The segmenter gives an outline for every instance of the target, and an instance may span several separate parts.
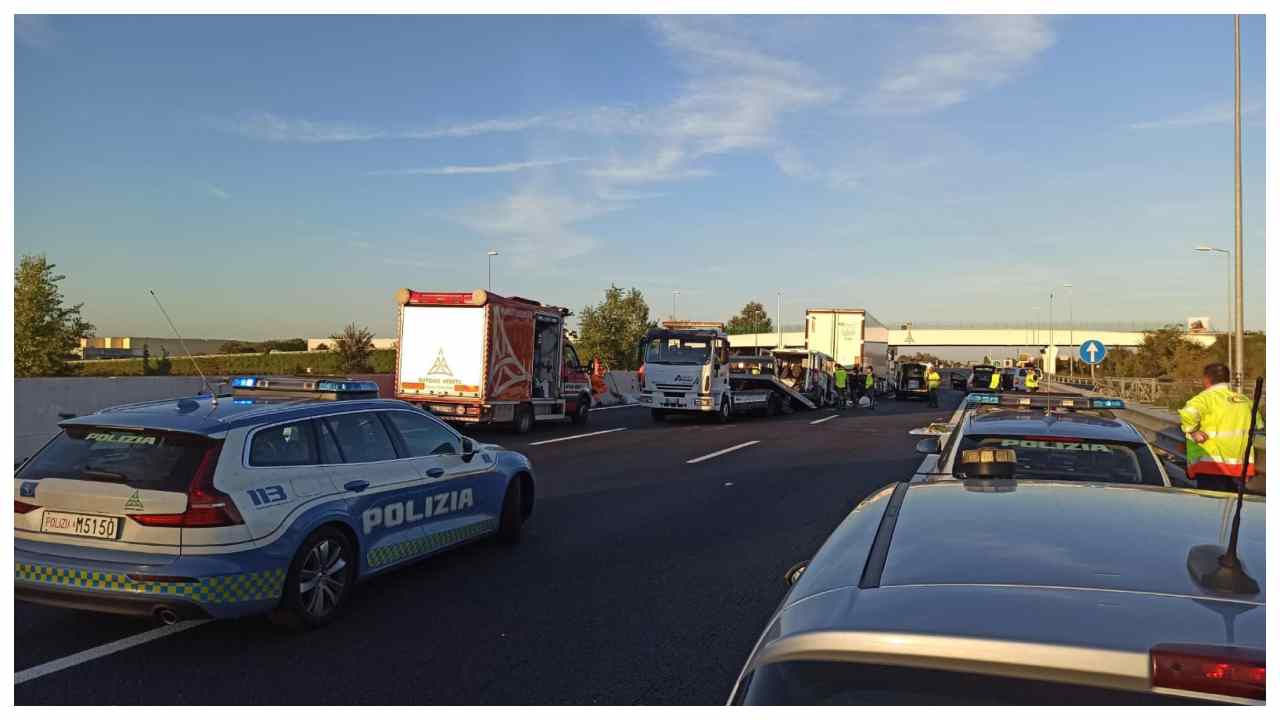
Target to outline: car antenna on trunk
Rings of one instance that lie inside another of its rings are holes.
[[[1249,460],[1256,431],[1257,413],[1264,387],[1264,378],[1260,376],[1256,379],[1251,409],[1250,423],[1243,456],[1241,473],[1236,486],[1237,496],[1229,543],[1225,550],[1216,545],[1199,545],[1192,548],[1187,559],[1188,570],[1195,582],[1208,589],[1219,592],[1235,594],[1256,594],[1261,591],[1258,582],[1248,574],[1238,554],[1238,545],[1244,492],[1249,470]]]
[[[184,352],[201,378],[204,386],[209,391],[212,405],[217,407],[217,395],[199,366],[194,357],[189,351],[181,334],[177,329],[169,315],[163,306],[154,290],[147,290],[150,294],[176,336],[178,338]]]

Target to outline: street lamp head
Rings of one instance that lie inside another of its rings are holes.
[[[1065,288],[1069,288],[1067,289],[1073,288],[1073,284],[1069,282],[1065,282],[1067,283],[1063,283],[1062,287]]]
[[[491,250],[487,252],[488,257],[489,256],[498,256],[499,252],[495,250]]]

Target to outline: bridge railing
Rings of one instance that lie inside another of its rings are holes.
[[[1057,375],[1053,378],[1059,382],[1127,400],[1139,402],[1154,406],[1176,409],[1201,389],[1201,384],[1197,381],[1169,380],[1154,378],[1100,376],[1093,378],[1086,376]]]

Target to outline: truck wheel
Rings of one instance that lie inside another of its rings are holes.
[[[518,405],[515,410],[515,413],[512,425],[513,429],[516,434],[526,434],[532,430],[534,422],[532,408],[528,405]]]
[[[585,395],[578,397],[577,406],[574,413],[571,418],[573,424],[578,425],[583,425],[588,422],[590,409],[590,398]]]
[[[666,417],[665,411],[658,409],[651,409],[651,416],[653,421],[657,422],[661,422],[665,421]]]
[[[716,416],[716,422],[721,424],[730,422],[732,411],[730,401],[726,396],[722,401]]]
[[[777,393],[770,393],[767,404],[767,415],[771,417],[779,415],[781,412],[781,400]]]

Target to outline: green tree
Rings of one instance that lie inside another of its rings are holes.
[[[369,372],[371,368],[369,360],[373,352],[373,335],[366,327],[358,327],[353,321],[345,327],[341,334],[331,335],[336,351],[339,356],[339,365],[343,372]]]
[[[612,369],[634,370],[638,367],[639,344],[647,330],[657,325],[649,319],[650,310],[640,291],[634,288],[627,291],[612,285],[605,293],[605,299],[598,305],[585,307],[580,314],[578,340],[575,347],[584,363],[590,363],[593,358],[598,357]]]
[[[14,373],[18,377],[55,375],[65,371],[67,359],[79,345],[80,338],[93,336],[94,327],[80,316],[83,303],[66,308],[58,284],[66,276],[54,273],[55,264],[49,263],[44,255],[22,256],[14,275]]]
[[[240,354],[255,353],[259,351],[255,344],[236,340],[232,340],[224,343],[220,346],[219,351],[224,354]]]
[[[752,301],[747,303],[739,314],[732,317],[726,325],[726,334],[770,333],[774,331],[774,324],[761,303],[756,301]]]

